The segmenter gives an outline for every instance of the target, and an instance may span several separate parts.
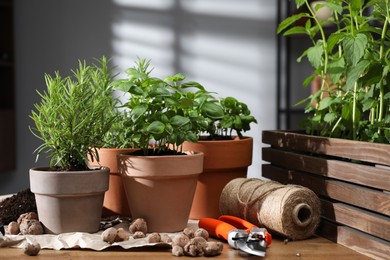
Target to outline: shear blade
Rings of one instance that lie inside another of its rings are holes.
[[[264,257],[266,254],[266,246],[261,245],[261,242],[253,243],[249,243],[245,241],[238,241],[237,244],[238,249],[249,254],[253,255],[260,256]]]

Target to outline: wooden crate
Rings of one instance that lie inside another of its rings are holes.
[[[288,131],[263,131],[262,142],[271,146],[262,149],[262,158],[264,162],[262,169],[262,176],[286,184],[296,184],[311,188],[320,198],[322,203],[321,224],[316,232],[322,236],[373,258],[390,259],[390,145],[314,136]]]

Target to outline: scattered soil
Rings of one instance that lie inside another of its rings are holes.
[[[36,204],[34,195],[29,188],[25,190],[21,191],[11,197],[7,198],[0,202],[0,224],[7,225],[11,222],[17,220],[21,214],[29,212],[37,212]]]

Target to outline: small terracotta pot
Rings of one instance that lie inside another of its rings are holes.
[[[69,232],[84,232],[93,233],[99,231],[103,203],[104,193],[108,189],[109,175],[109,169],[105,167],[96,170],[84,171],[69,171],[65,172],[51,171],[45,166],[40,168],[34,168],[30,169],[30,189],[35,195],[38,214],[40,222],[43,224],[45,233],[52,233],[57,234]]]
[[[98,166],[100,165],[108,167],[110,170],[109,184],[109,188],[105,195],[104,199],[102,216],[105,217],[115,216],[116,215],[130,217],[131,214],[123,185],[122,178],[118,171],[118,167],[117,157],[120,153],[124,153],[136,150],[132,148],[99,148],[98,153],[100,162],[98,164],[96,161],[92,162],[90,160],[89,164],[92,166]]]
[[[244,137],[242,140],[236,137],[232,140],[219,140],[213,141],[209,140],[201,141],[194,143],[185,142],[183,145],[183,150],[190,150],[204,152],[204,166],[203,173],[199,178],[190,215],[190,219],[198,219],[206,217],[216,218],[220,216],[219,204],[219,200],[223,189],[227,183],[236,178],[245,178],[247,175],[247,169],[252,164],[253,142],[253,137]]]
[[[119,155],[119,171],[123,178],[126,193],[133,219],[138,218],[144,218],[148,224],[148,232],[175,232],[183,230],[187,225],[189,215],[198,178],[203,169],[203,153],[193,153],[195,154],[168,156],[136,156],[125,154]]]

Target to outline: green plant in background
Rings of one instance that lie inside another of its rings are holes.
[[[307,49],[298,60],[306,57],[315,69],[313,74],[304,81],[306,87],[318,74],[322,79],[321,89],[304,100],[300,103],[307,103],[306,111],[311,114],[304,123],[307,133],[358,140],[386,143],[390,143],[390,81],[389,70],[390,34],[388,30],[388,26],[390,19],[390,1],[376,0],[365,1],[361,0],[329,0],[316,6],[314,11],[308,0],[295,0],[297,8],[307,6],[308,12],[296,14],[284,20],[278,27],[278,33],[282,32],[286,36],[296,34],[305,34],[312,40],[312,46]],[[315,11],[325,6],[331,9],[333,15],[328,19],[320,21],[316,18]],[[332,33],[326,34],[323,25],[326,21],[334,24]],[[303,18],[308,18],[304,26],[294,26],[294,23]]]
[[[248,107],[245,103],[241,102],[236,99],[232,97],[228,97],[220,99],[220,103],[222,108],[224,112],[224,116],[219,120],[212,123],[216,126],[216,130],[214,135],[225,136],[231,137],[234,130],[239,138],[243,138],[243,132],[250,130],[250,123],[257,123],[257,120],[252,116],[250,111]]]
[[[112,114],[112,123],[110,128],[104,136],[103,141],[103,148],[132,148],[137,147],[137,144],[133,142],[132,137],[133,135],[132,122],[128,111],[123,111],[118,109],[118,106],[120,106],[120,102],[114,102],[111,108]]]
[[[37,159],[42,152],[47,153],[50,159],[50,166],[62,170],[84,170],[88,169],[87,163],[88,159],[88,155],[92,158],[98,160],[96,150],[104,145],[103,137],[110,128],[113,120],[113,116],[111,109],[113,100],[111,84],[112,78],[111,72],[108,66],[109,61],[104,57],[97,59],[97,64],[87,65],[85,61],[79,61],[79,65],[77,69],[73,70],[71,76],[63,77],[57,71],[53,77],[45,73],[46,90],[42,92],[37,91],[41,98],[40,102],[34,105],[35,109],[31,113],[30,117],[34,122],[36,126],[30,127],[31,133],[44,142],[33,152],[37,153]]]

